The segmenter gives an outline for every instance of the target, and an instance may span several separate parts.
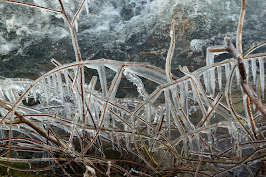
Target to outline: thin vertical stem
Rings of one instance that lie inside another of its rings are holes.
[[[71,35],[71,37],[72,41],[75,54],[76,58],[76,61],[82,61],[81,52],[80,54],[79,46],[77,38],[77,35],[74,27],[71,22],[71,21],[66,13],[64,6],[62,2],[62,0],[59,0],[59,1],[61,8],[61,12],[64,17],[64,18],[68,25]]]
[[[244,22],[245,10],[245,0],[242,0],[241,9],[239,20],[238,25],[236,40],[236,47],[238,51],[241,55],[243,55],[242,42],[242,31]]]
[[[173,57],[175,46],[175,20],[173,19],[172,21],[170,34],[171,40],[170,46],[168,52],[166,60],[165,70],[167,77],[168,82],[172,82],[171,69],[171,62]]]

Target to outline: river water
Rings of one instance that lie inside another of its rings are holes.
[[[208,46],[222,44],[224,36],[228,35],[234,39],[237,26],[241,0],[90,0],[88,9],[89,13],[84,9],[81,14],[78,21],[78,37],[83,59],[94,59],[105,58],[123,61],[136,61],[147,62],[163,68],[170,39],[169,34],[171,19],[176,19],[176,42],[175,55],[173,61],[173,72],[178,75],[178,71],[174,69],[181,65],[188,65],[191,71],[204,64],[197,64],[204,60],[205,51]],[[70,35],[67,27],[60,15],[35,8],[0,2],[0,75],[7,77],[19,77],[35,79],[54,67],[50,63],[50,59],[54,58],[58,60],[62,63],[69,63],[75,61]],[[245,49],[259,42],[266,40],[266,0],[253,0],[247,2],[247,10],[243,36]],[[69,16],[73,17],[82,0],[63,0]],[[28,0],[22,2],[27,2],[55,9],[61,9],[57,1]]]

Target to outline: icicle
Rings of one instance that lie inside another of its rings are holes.
[[[185,101],[186,111],[187,117],[189,117],[189,113],[188,102],[188,81],[183,82],[185,83],[185,88],[184,92],[185,96]]]
[[[31,162],[28,162],[29,168],[32,169],[32,167]]]
[[[242,158],[242,150],[239,144],[239,142],[236,142],[236,155],[237,157]]]
[[[27,92],[24,98],[25,98],[26,102],[27,104],[28,102],[29,96],[29,92]]]
[[[188,136],[189,146],[190,151],[193,151],[194,147],[193,146],[193,138],[190,136]]]
[[[198,95],[199,90],[198,92],[197,87],[198,86],[194,86],[192,82],[193,81],[191,78],[190,82],[191,84],[193,97],[194,101],[196,101],[199,105],[204,116],[206,115],[206,110],[204,106],[200,97],[200,95]]]
[[[113,130],[110,134],[110,137],[112,146],[112,150],[115,150],[114,137],[114,132]]]
[[[258,76],[257,78],[256,81],[257,79],[256,84],[256,94],[261,96],[260,87],[260,79]],[[253,102],[253,110],[257,109],[256,108],[256,106]]]
[[[51,77],[49,75],[47,78],[47,81],[49,89],[53,88],[52,87],[51,82]]]
[[[169,91],[168,90],[164,90],[165,102],[166,115],[165,119],[166,117],[167,126],[169,133],[169,139],[171,136],[171,120],[170,109],[170,105],[168,103],[168,98],[167,100],[169,93]]]
[[[119,151],[121,151],[120,138],[120,133],[116,133],[117,141],[117,146]]]
[[[222,88],[222,73],[221,66],[219,66],[217,67],[218,77],[218,81],[219,89],[221,92]]]
[[[64,107],[65,111],[67,116],[65,117],[70,118],[72,113],[72,109],[67,102],[66,104],[65,102]]]
[[[211,130],[206,130],[207,140],[208,144],[212,144],[213,143],[212,140],[212,134]]]
[[[216,88],[215,79],[216,81],[215,76],[215,70],[214,69],[210,69],[210,74],[211,88],[211,93],[214,97],[215,93],[215,86]]]
[[[230,62],[230,68],[233,69],[235,65],[236,65],[238,64],[234,62]],[[233,74],[233,77],[235,75],[236,71],[236,69]]]
[[[125,139],[126,145],[126,149],[129,149],[129,133],[125,133]],[[125,131],[128,131],[128,127],[125,123],[124,126]]]
[[[190,82],[191,84],[192,89],[191,87],[191,89],[193,97],[193,100],[195,104],[197,100],[197,94],[195,90],[194,85],[193,86],[192,82]]]
[[[0,117],[5,115],[8,111],[3,108],[0,107]],[[0,99],[6,100],[5,99],[5,97],[1,87],[0,88]],[[4,120],[3,124],[5,122]],[[0,131],[0,133],[1,133],[1,132]]]
[[[78,32],[78,24],[77,20],[78,22],[78,17],[74,22],[74,24],[76,32]]]
[[[237,82],[238,87],[240,84],[240,75],[239,68],[237,66],[235,70]]]
[[[225,65],[225,69],[226,81],[228,81],[230,73],[230,63],[226,63]]]
[[[197,148],[200,149],[201,145],[200,144],[201,140],[200,142],[199,134],[198,133],[194,135],[195,141],[196,139]]]
[[[5,93],[6,96],[10,102],[15,103],[14,97],[13,97],[11,92],[8,90],[6,90]]]
[[[0,86],[0,98],[4,100],[5,100],[5,98],[2,88]]]
[[[234,72],[233,75],[235,75],[237,80],[237,85],[241,84],[240,83],[240,75],[238,67],[237,66]],[[230,62],[231,69],[232,67],[233,69],[235,65],[237,65],[237,63],[235,62]]]
[[[254,84],[256,80],[256,75],[257,71],[256,68],[257,70],[256,62],[256,58],[253,58],[251,61],[252,72]]]
[[[151,106],[150,102],[146,104],[146,111],[145,109],[146,113],[146,116],[148,124],[151,125],[151,117],[152,111],[151,113],[152,108],[151,110]],[[150,126],[147,125],[147,132],[149,136],[150,134],[150,129],[151,131]]]
[[[62,100],[62,102],[64,102],[64,98],[63,94],[64,94],[62,81],[62,77],[60,72],[57,72],[56,74],[57,78],[56,76],[57,80],[57,81],[60,93],[60,96]]]
[[[215,93],[215,71],[212,67],[211,70],[210,68],[208,74],[207,83],[208,81],[210,85],[207,88],[207,93],[211,93],[213,96]],[[208,66],[213,64],[214,62],[214,54],[210,52],[209,53],[209,48],[207,48],[206,64]],[[211,91],[210,89],[209,87],[211,87]]]
[[[37,100],[37,89],[35,85],[31,90],[34,98],[35,103]]]
[[[209,82],[208,73],[206,70],[203,74],[204,83],[206,90],[206,91],[210,89],[209,86]],[[208,91],[208,93],[209,93],[209,92]]]
[[[46,101],[47,105],[49,104],[49,98],[48,91],[46,83],[46,79],[45,78],[42,82],[43,87]]]
[[[178,97],[177,90],[177,86],[173,86],[171,87],[172,99],[174,103],[175,107],[175,108],[172,109],[175,110],[177,112],[181,119],[183,123],[187,129],[192,130],[196,129],[195,128],[191,122],[187,118],[183,113],[181,110],[182,108],[182,106],[178,99],[179,95]]]
[[[56,89],[57,85],[56,81],[57,83],[55,74],[52,74],[52,75],[51,79],[52,77],[52,81],[54,88],[55,89]]]
[[[112,128],[111,126],[112,130],[111,138],[113,150],[115,150],[114,136],[115,137],[116,136],[116,132],[113,130],[116,128],[115,123],[115,117],[114,116],[112,117],[109,113],[108,115],[109,119],[111,119],[112,124]]]
[[[246,71],[247,77],[246,78],[248,82],[249,80],[249,61],[250,60],[246,59],[245,58],[244,63]]]
[[[181,102],[181,106],[182,106],[184,110],[186,110],[185,107],[185,87],[183,82],[179,84],[180,98]]]
[[[260,75],[260,83],[261,91],[262,99],[264,99],[264,94],[265,80],[265,74],[264,63],[264,59],[265,58],[261,57],[259,59]]]
[[[71,87],[74,91],[74,87],[77,91],[78,89],[77,85],[79,85],[78,81],[79,83],[79,78],[78,80],[79,76],[79,72],[80,73],[78,69],[80,69],[78,67],[74,67],[73,70],[74,75],[73,77],[72,86]]]
[[[12,92],[15,100],[16,102],[20,97],[17,91],[19,90],[13,89],[12,88]]]
[[[91,105],[95,103],[92,101],[93,95],[92,94],[95,89],[95,86],[97,81],[97,77],[95,76],[93,76],[90,81],[88,88],[88,92],[89,92],[87,100],[86,98],[87,102],[87,103],[90,109],[91,106],[93,106]]]
[[[66,68],[63,72],[65,80],[66,87],[67,89],[67,93],[71,92],[70,91],[70,80],[68,75],[68,71]]]
[[[185,156],[188,155],[188,149],[189,151],[187,144],[187,138],[184,138],[182,142],[183,144],[182,151],[183,149],[183,154],[185,154]]]
[[[248,125],[251,125],[250,119],[248,119],[249,115],[249,112],[247,104],[247,98],[248,98],[247,94],[243,93],[243,107],[245,112],[246,118],[247,123],[248,121]]]
[[[12,102],[15,103],[16,101],[15,89],[12,89],[9,91],[12,98]]]
[[[108,94],[107,81],[106,79],[105,66],[100,66],[98,69],[99,78],[101,86],[103,97],[106,97]]]
[[[86,0],[85,3],[85,7],[87,15],[89,16],[89,0]]]
[[[78,109],[79,114],[82,115],[83,113],[82,99],[77,99]]]

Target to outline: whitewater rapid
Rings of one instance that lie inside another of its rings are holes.
[[[229,35],[234,39],[239,13],[241,0],[140,0],[90,0],[88,6],[88,14],[85,7],[80,16],[78,22],[78,37],[83,59],[92,59],[105,58],[123,61],[127,60],[148,62],[156,65],[160,67],[164,67],[165,52],[169,46],[169,31],[172,18],[176,19],[176,46],[173,66],[184,65],[189,65],[193,62],[197,62],[204,59],[206,47],[213,45],[217,45],[222,43],[224,36]],[[29,7],[0,2],[0,75],[8,77],[26,77],[35,78],[46,72],[53,67],[50,63],[50,58],[55,58],[63,63],[75,61],[69,31],[60,14],[52,13],[47,11]],[[248,48],[255,43],[265,40],[266,36],[265,27],[266,27],[265,14],[266,1],[260,0],[255,0],[251,2],[247,2],[247,10],[243,36],[244,42],[244,47]],[[81,2],[80,0],[63,0],[69,16],[73,17]],[[27,0],[26,2],[55,9],[60,10],[59,2],[55,1]],[[159,55],[134,55],[143,52],[153,52],[162,53]]]

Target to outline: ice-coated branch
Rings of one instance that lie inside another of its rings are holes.
[[[61,7],[61,12],[64,17],[64,18],[68,25],[71,35],[73,46],[76,58],[76,61],[82,61],[81,54],[79,48],[78,40],[77,39],[77,35],[74,27],[71,22],[71,21],[66,13],[62,0],[58,0]]]
[[[21,121],[14,119],[13,123],[24,123],[26,124],[36,131],[42,136],[48,139],[55,144],[59,146],[60,146],[60,142],[55,138],[49,135],[48,135],[47,131],[46,131],[42,128],[41,128],[37,125],[35,124],[31,121],[30,121],[26,118],[21,113],[17,111],[14,111],[14,113],[20,120]],[[2,107],[7,110],[11,110],[11,108],[7,106],[4,102],[0,100],[0,107]]]
[[[242,31],[244,22],[245,10],[245,0],[242,0],[241,9],[239,20],[238,25],[236,40],[236,47],[238,52],[242,55],[243,55],[242,42]]]
[[[165,67],[165,71],[167,75],[167,80],[168,82],[172,82],[171,66],[171,64],[174,52],[175,46],[175,21],[173,18],[172,21],[170,33],[171,41],[167,56],[166,61]]]
[[[80,6],[73,18],[72,23],[73,27],[75,25],[75,21],[77,21],[80,13],[81,13],[82,10],[85,5],[87,13],[88,14],[89,13],[88,8],[88,0],[83,0],[83,1]]]
[[[238,66],[241,78],[241,84],[244,91],[248,96],[251,100],[256,106],[261,113],[265,116],[266,116],[266,109],[262,103],[259,99],[255,92],[247,83],[247,76],[244,64],[243,60],[244,61],[243,57],[240,53],[235,47],[232,43],[230,38],[226,36],[225,41],[227,49],[228,52],[232,54],[232,55],[237,61],[238,62]]]
[[[0,0],[0,2],[4,2],[16,4],[25,5],[26,6],[38,8],[52,12],[59,13],[61,13],[61,11],[45,7],[33,4],[23,2],[12,0]]]

